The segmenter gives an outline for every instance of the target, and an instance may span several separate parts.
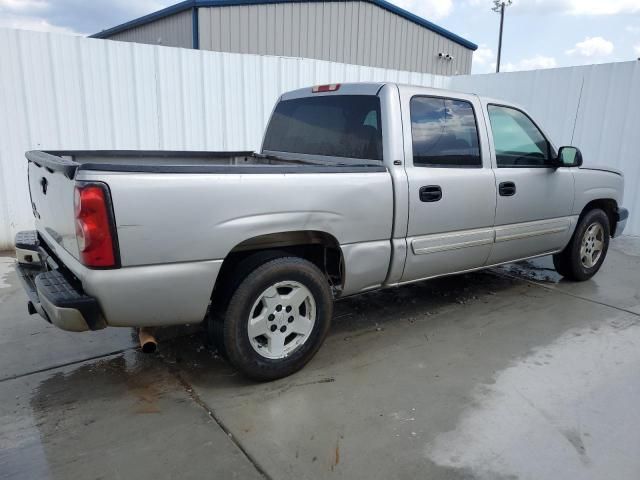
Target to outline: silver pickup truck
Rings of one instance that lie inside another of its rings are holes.
[[[506,102],[443,90],[385,83],[358,83],[305,88],[284,94],[274,108],[260,152],[37,151],[27,152],[30,191],[36,230],[18,234],[16,241],[18,268],[29,297],[29,311],[66,330],[79,331],[115,327],[151,327],[206,322],[219,350],[244,374],[260,380],[279,378],[300,369],[318,350],[329,330],[335,298],[550,254],[559,273],[572,280],[588,280],[603,264],[611,237],[622,234],[628,214],[622,206],[623,176],[609,168],[583,167],[581,152],[573,147],[556,148],[527,112]]]

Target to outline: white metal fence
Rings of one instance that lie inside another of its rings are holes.
[[[582,148],[587,162],[607,163],[622,169],[627,176],[626,205],[631,209],[629,232],[640,234],[640,199],[636,191],[640,172],[636,152],[640,152],[640,90],[630,88],[640,84],[640,62],[508,74],[448,77],[342,64],[316,60],[222,53],[118,42],[0,28],[0,210],[0,249],[11,247],[15,231],[32,227],[32,216],[28,198],[24,152],[30,149],[91,149],[252,150],[259,146],[263,128],[279,93],[312,84],[354,81],[390,81],[471,91],[516,101],[529,108],[558,144],[574,143]]]

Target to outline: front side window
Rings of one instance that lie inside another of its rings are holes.
[[[497,167],[544,167],[549,164],[550,156],[550,145],[535,124],[521,111],[511,108],[489,104],[488,109],[493,137],[497,163]]]
[[[466,101],[442,98],[417,96],[411,99],[410,108],[414,167],[481,167],[482,163],[480,153],[476,120],[472,105]]]
[[[336,95],[311,97],[280,101],[276,107],[266,132],[263,149],[268,151],[281,152],[382,161],[382,137],[380,121],[380,104],[378,96],[354,95]]]

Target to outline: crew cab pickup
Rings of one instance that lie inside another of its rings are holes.
[[[523,109],[504,101],[437,89],[382,83],[356,83],[305,88],[281,95],[270,118],[260,152],[27,151],[30,192],[36,230],[18,234],[16,242],[18,265],[29,299],[29,310],[64,330],[80,331],[114,327],[154,327],[205,322],[219,350],[244,374],[262,381],[285,376],[299,369],[315,354],[330,328],[333,299],[549,254],[559,272],[571,280],[586,280],[596,273],[603,263],[611,237],[622,233],[628,214],[623,207],[623,175],[614,169],[583,166],[580,150],[569,146],[556,149],[540,126]]]

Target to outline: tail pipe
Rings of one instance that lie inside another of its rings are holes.
[[[147,327],[141,327],[138,332],[139,341],[142,352],[147,353],[155,353],[157,350],[157,341],[151,329]]]

